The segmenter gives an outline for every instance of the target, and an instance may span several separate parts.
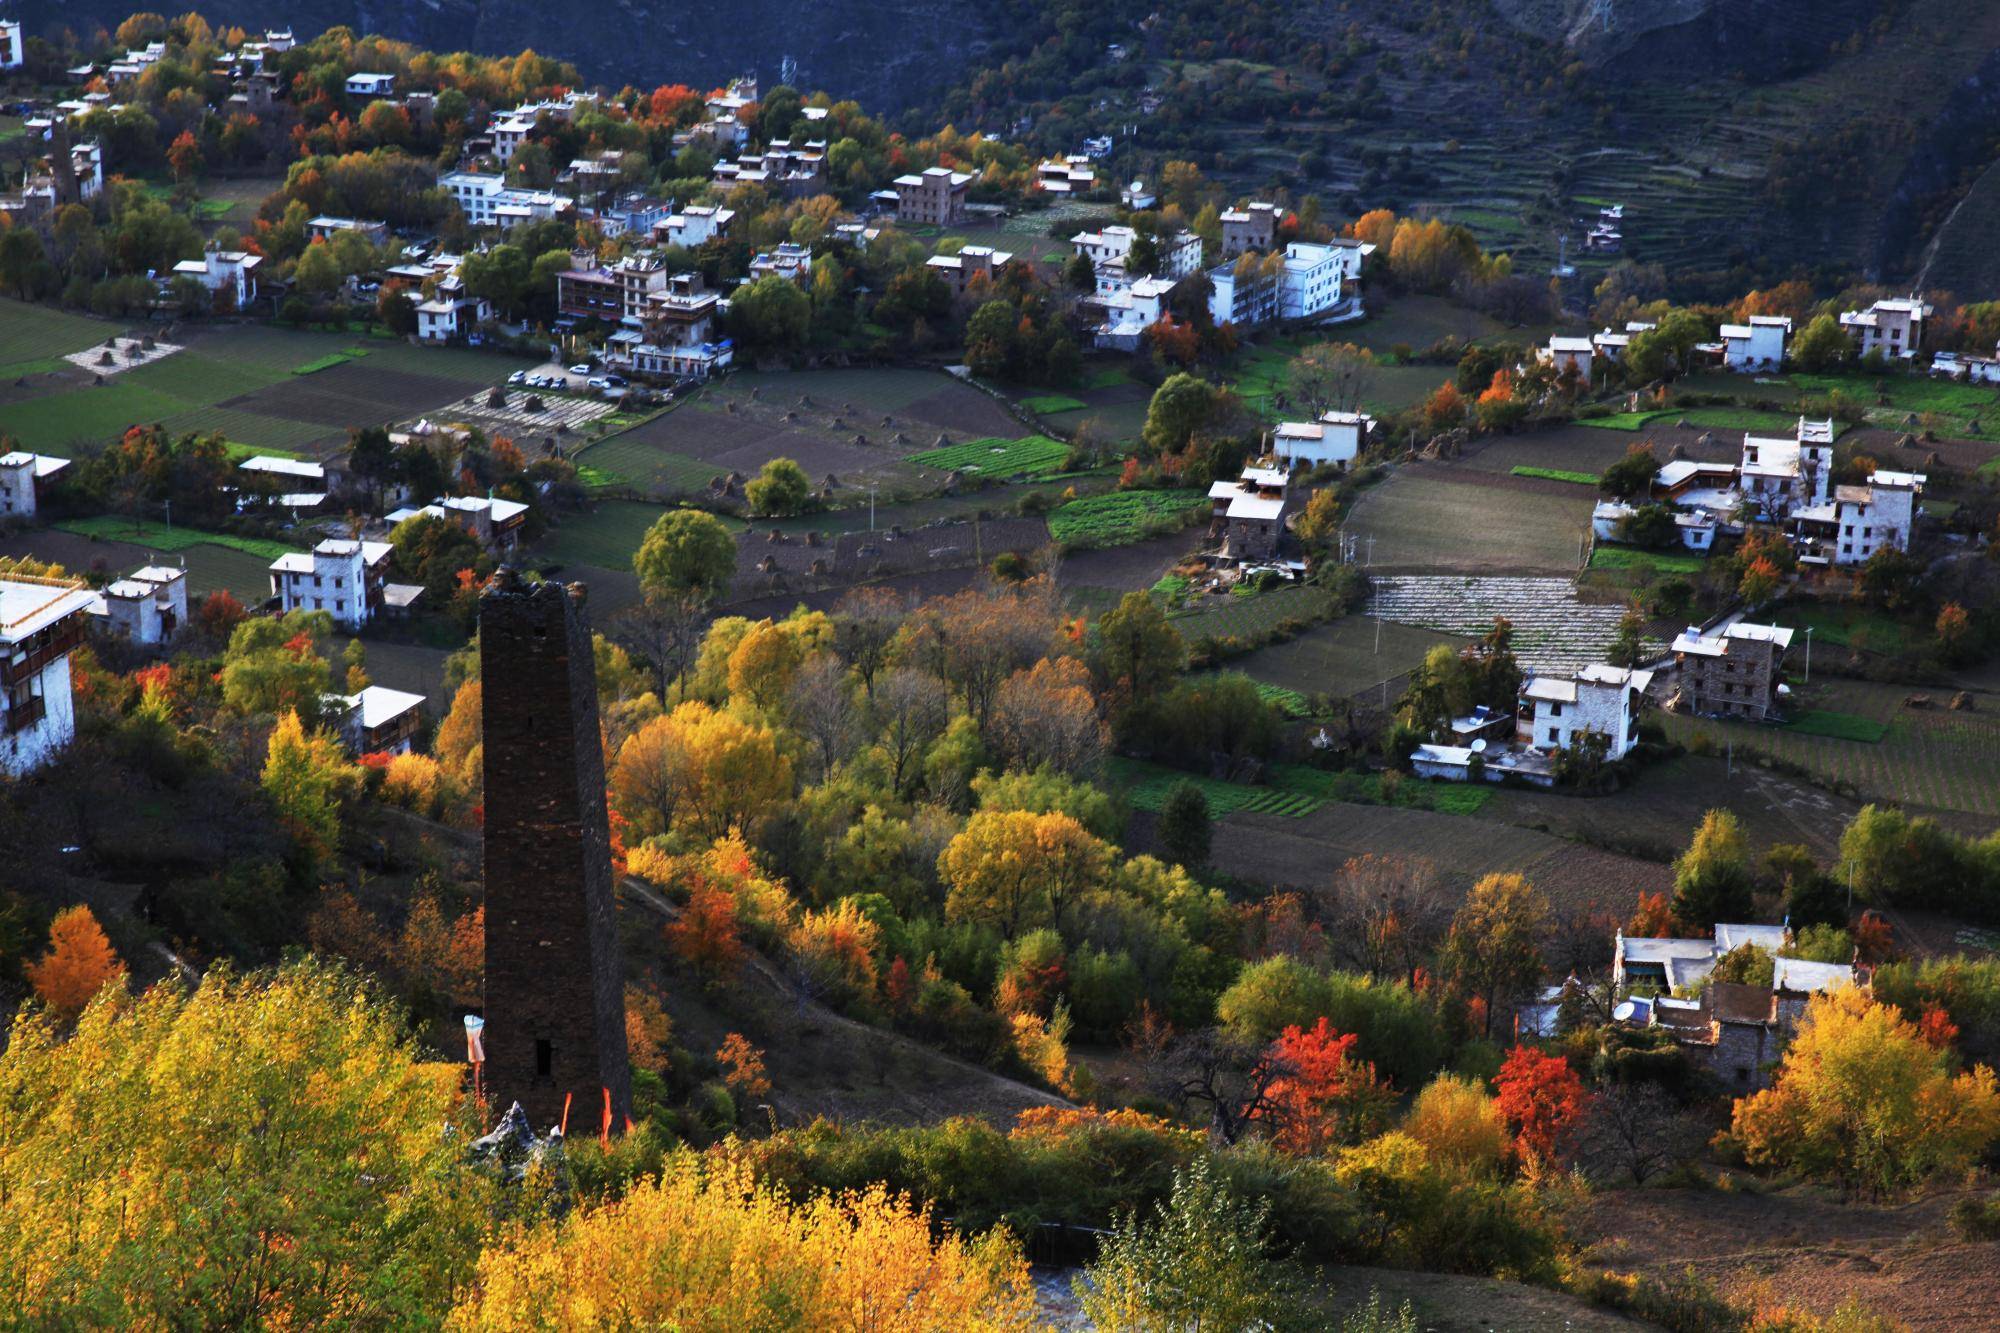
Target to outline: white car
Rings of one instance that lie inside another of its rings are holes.
[[[528,382],[527,372],[523,371],[515,371],[508,378],[507,383],[514,385],[518,385]]]
[[[568,368],[570,374],[582,376],[587,376],[591,374],[592,368],[590,364],[586,363],[579,363]]]
[[[597,390],[606,390],[614,387],[609,377],[595,376],[587,379],[587,387]]]

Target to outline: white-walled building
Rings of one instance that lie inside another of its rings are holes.
[[[1145,330],[1159,321],[1165,311],[1165,300],[1176,284],[1173,280],[1162,278],[1142,278],[1132,283],[1127,291],[1106,296],[1100,302],[1106,310],[1106,318],[1096,331],[1093,344],[1098,348],[1131,352],[1137,350]]]
[[[1793,440],[1746,434],[1738,472],[1739,491],[1755,518],[1767,521],[1782,521],[1800,507],[1826,504],[1830,494],[1836,429],[1833,420],[1811,421],[1800,417]]]
[[[1544,348],[1540,349],[1540,358],[1546,363],[1552,365],[1558,375],[1573,370],[1578,377],[1586,382],[1590,379],[1595,348],[1591,337],[1552,335]]]
[[[419,340],[428,343],[447,343],[462,339],[493,319],[492,307],[484,299],[462,294],[448,296],[441,293],[438,297],[419,303],[417,307]]]
[[[1135,228],[1114,224],[1095,231],[1079,232],[1071,238],[1075,251],[1091,260],[1096,277],[1096,293],[1102,298],[1128,289],[1138,277],[1128,272],[1129,255],[1138,237]],[[1170,238],[1156,238],[1157,276],[1178,282],[1198,271],[1201,263],[1201,240],[1193,232],[1183,231]]]
[[[387,98],[394,93],[395,75],[387,73],[358,72],[350,75],[345,81],[345,91],[350,97]]]
[[[30,518],[38,511],[43,493],[54,476],[70,464],[68,459],[39,455],[23,451],[13,451],[0,456],[0,517]]]
[[[111,583],[100,594],[107,630],[140,644],[155,645],[168,641],[188,620],[188,589],[185,569],[163,566],[147,566]]]
[[[257,294],[256,271],[262,262],[262,256],[242,251],[223,251],[213,240],[206,245],[202,259],[179,261],[174,268],[175,275],[193,279],[212,295],[227,292],[230,309],[243,310]]]
[[[1907,551],[1926,475],[1877,469],[1871,473],[1865,486],[1835,486],[1831,499],[1791,511],[1794,543],[1802,563],[1859,566],[1881,549]]]
[[[281,610],[327,611],[343,627],[358,628],[367,622],[372,610],[371,588],[376,584],[393,548],[387,543],[334,539],[322,541],[311,553],[289,553],[270,564],[272,595],[279,599]]]
[[[1293,241],[1286,246],[1283,268],[1279,280],[1279,316],[1287,320],[1311,319],[1341,304],[1345,268],[1342,249],[1336,246]]]
[[[1346,468],[1360,455],[1375,421],[1364,413],[1328,411],[1312,422],[1283,422],[1276,427],[1272,436],[1272,453],[1289,468],[1333,463]]]
[[[1553,751],[1568,750],[1582,733],[1594,733],[1607,739],[1606,759],[1613,761],[1623,758],[1638,741],[1636,714],[1639,701],[1652,681],[1652,672],[1595,663],[1569,676],[1536,676],[1523,686],[1522,699],[1533,708],[1530,745],[1540,750]]]
[[[92,596],[80,581],[13,575],[0,576],[0,771],[17,777],[47,761],[74,736],[75,726],[69,655],[82,643]]]
[[[1793,321],[1787,316],[1751,316],[1745,324],[1724,324],[1720,330],[1725,368],[1740,373],[1753,373],[1778,370],[1783,363]]]
[[[239,497],[238,510],[268,500],[293,511],[315,509],[325,501],[327,488],[325,469],[321,464],[303,460],[266,456],[253,456],[238,465],[244,485],[244,493]]]
[[[22,23],[18,20],[0,20],[0,71],[21,68],[25,62],[25,53]]]
[[[1839,317],[1841,327],[1857,339],[1860,355],[1866,356],[1879,349],[1888,359],[1913,359],[1920,351],[1925,321],[1933,312],[1931,305],[1914,296],[1907,298],[1877,300],[1868,310],[1843,312]]]
[[[1089,191],[1095,187],[1095,168],[1087,155],[1078,154],[1044,160],[1036,169],[1035,188],[1046,193],[1064,195]]]
[[[660,244],[695,249],[712,239],[726,237],[736,214],[733,210],[717,206],[693,205],[669,216],[653,227],[653,236]]]
[[[526,222],[544,221],[574,210],[574,200],[551,192],[510,187],[502,174],[460,171],[439,178],[439,185],[447,191],[474,227],[492,226],[507,229]]]

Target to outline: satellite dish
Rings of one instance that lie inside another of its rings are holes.
[[[1612,1017],[1618,1021],[1631,1021],[1637,1013],[1637,1005],[1632,1001],[1628,1000],[1617,1004],[1612,1013]]]
[[[1486,739],[1480,738],[1473,741],[1470,747],[1473,754],[1482,754],[1486,749],[1488,743]]]

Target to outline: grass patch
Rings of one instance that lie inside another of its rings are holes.
[[[1598,474],[1532,466],[1518,465],[1511,468],[1511,475],[1523,477],[1543,479],[1589,486],[1599,485],[1600,479]]]
[[[1785,725],[1787,730],[1803,734],[1877,745],[1887,736],[1889,729],[1885,724],[1849,713],[1810,709]]]
[[[182,551],[198,545],[215,545],[268,560],[275,560],[300,548],[280,541],[206,532],[191,528],[139,527],[126,517],[114,515],[96,515],[85,518],[59,521],[54,526],[59,530],[102,540],[127,542],[166,552]]]
[[[1608,415],[1577,419],[1576,424],[1594,428],[1625,431],[1638,431],[1659,414],[1652,412],[1622,412]]]
[[[577,468],[578,480],[587,487],[600,488],[626,484],[627,479],[614,471],[587,464],[579,464]]]
[[[293,367],[291,373],[297,376],[309,375],[347,363],[367,354],[366,349],[352,348],[327,354]]]
[[[1160,526],[1178,521],[1180,516],[1199,506],[1205,498],[1201,491],[1177,490],[1119,492],[1076,499],[1055,509],[1047,518],[1051,535],[1058,542],[1108,546],[1139,540]]]
[[[1079,387],[1085,391],[1113,389],[1131,382],[1126,372],[1121,369],[1110,369],[1095,372],[1086,377]]]
[[[1289,718],[1304,719],[1312,716],[1312,709],[1305,695],[1295,690],[1265,682],[1252,682],[1260,698],[1276,707]]]
[[[1069,445],[1042,435],[1034,435],[1018,440],[987,438],[930,450],[908,456],[906,462],[942,470],[971,472],[989,476],[1046,475],[1059,471],[1069,452]]]
[[[1040,415],[1077,410],[1087,406],[1082,400],[1059,394],[1051,394],[1023,398],[1018,400],[1018,405],[1028,411]]]
[[[1625,546],[1598,545],[1593,550],[1588,568],[1595,570],[1633,571],[1648,570],[1658,574],[1691,574],[1699,572],[1705,563],[1705,557],[1690,553],[1660,552]]]

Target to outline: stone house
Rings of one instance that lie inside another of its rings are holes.
[[[1794,635],[1792,629],[1769,625],[1738,623],[1717,634],[1706,634],[1692,627],[1677,637],[1672,646],[1679,673],[1678,701],[1683,709],[1696,714],[1764,721],[1776,715],[1780,700],[1780,667]]]

